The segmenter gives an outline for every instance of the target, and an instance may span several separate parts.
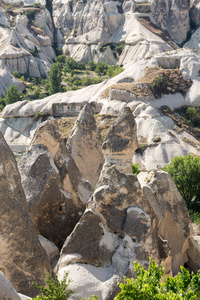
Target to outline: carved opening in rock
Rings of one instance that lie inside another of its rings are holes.
[[[64,107],[65,106],[61,105],[59,107],[59,112],[64,112]]]
[[[61,214],[65,214],[66,210],[65,205],[65,203],[61,203],[63,204],[60,204],[59,209],[59,213]]]

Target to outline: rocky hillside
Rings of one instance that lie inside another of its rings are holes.
[[[0,10],[0,96],[4,97],[12,82],[22,91],[24,87],[23,80],[14,78],[12,73],[17,71],[22,76],[34,78],[48,77],[51,66],[58,54],[62,53],[84,63],[91,61],[117,64],[124,67],[124,71],[116,76],[78,90],[55,94],[35,101],[23,100],[6,106],[0,116],[0,209],[2,213],[0,221],[0,298],[18,300],[36,296],[37,292],[30,282],[36,280],[42,284],[45,273],[56,272],[61,281],[68,270],[73,281],[71,287],[76,289],[73,299],[95,295],[101,300],[112,300],[118,292],[118,283],[125,276],[134,276],[132,261],[136,260],[146,267],[150,255],[156,262],[164,264],[166,275],[176,275],[182,264],[195,273],[200,267],[200,248],[192,236],[192,226],[186,206],[169,174],[161,171],[161,167],[168,163],[176,156],[188,154],[200,155],[200,130],[193,128],[180,112],[190,106],[195,107],[199,112],[200,100],[200,39],[199,35],[200,15],[200,2],[196,0],[154,0],[150,1],[136,0],[103,1],[87,0],[2,0]],[[132,163],[137,163],[142,172],[137,176],[132,174]],[[13,152],[17,155],[17,164]]]
[[[17,84],[20,90],[24,89],[23,84],[12,77],[12,72],[17,71],[22,75],[33,77],[48,77],[48,72],[56,54],[62,52],[75,58],[78,62],[103,61],[112,64],[118,64],[126,67],[143,58],[148,59],[155,54],[185,46],[195,50],[199,50],[198,26],[199,6],[197,1],[179,1],[173,0],[155,1],[145,1],[122,0],[118,1],[70,0],[63,1],[53,0],[38,0],[24,1],[18,0],[13,1],[2,0],[0,12],[0,96],[5,96],[6,91],[11,83]]]

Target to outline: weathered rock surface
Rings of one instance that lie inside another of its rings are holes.
[[[22,185],[25,193],[29,208],[29,213],[35,227],[36,231],[50,240],[55,243],[58,247],[62,246],[66,238],[70,233],[78,220],[76,217],[73,222],[71,216],[77,213],[77,209],[72,200],[71,194],[67,193],[62,189],[62,185],[59,173],[50,154],[47,150],[45,146],[39,145],[41,146],[32,146],[23,156],[18,165],[22,180]]]
[[[67,146],[71,155],[84,178],[88,180],[94,189],[99,177],[100,173],[103,166],[104,160],[103,154],[101,148],[102,141],[101,140],[101,136],[96,126],[95,117],[94,119],[92,107],[89,103],[82,110],[77,120],[76,120],[74,128],[72,130],[67,142]]]
[[[172,39],[176,41],[179,45],[180,44],[187,39],[187,32],[188,32],[190,28],[189,21],[190,23],[189,14],[189,5],[187,0],[181,0],[183,1],[175,0],[153,0],[151,3],[151,9],[157,25],[164,31],[168,31]]]
[[[119,116],[112,125],[102,146],[106,159],[106,163],[112,163],[116,164],[118,168],[126,172],[131,172],[131,163],[132,157],[134,153],[138,146],[137,139],[137,126],[134,117],[130,108],[128,107],[123,107],[122,111],[120,112]]]
[[[96,189],[88,204],[88,208],[71,234],[66,240],[61,253],[61,257],[57,266],[59,276],[62,278],[64,272],[70,270],[70,276],[73,281],[72,287],[78,287],[75,296],[76,300],[80,295],[80,290],[85,297],[95,293],[102,299],[110,299],[112,294],[116,293],[114,286],[117,280],[122,279],[123,275],[133,276],[132,260],[136,260],[144,265],[148,264],[148,257],[151,256],[158,262],[162,261],[166,267],[166,274],[176,274],[179,270],[180,265],[186,263],[192,268],[192,250],[195,254],[198,266],[200,262],[200,251],[198,247],[193,247],[190,242],[190,238],[192,234],[192,228],[185,204],[169,174],[161,171],[157,171],[148,173],[141,173],[138,179],[135,175],[127,175],[117,170],[115,166],[108,167],[104,166]],[[87,286],[77,274],[77,270],[80,270],[81,274],[87,275]]]
[[[55,121],[51,120],[52,121],[47,121],[41,124],[37,129],[33,138],[31,145],[42,145],[46,146],[50,153],[59,172],[61,179],[63,189],[72,193],[76,200],[75,199],[76,204],[82,207],[87,203],[93,191],[89,182],[85,180],[76,165],[72,157],[70,156],[62,138],[57,125]]]
[[[57,246],[52,242],[47,239],[41,235],[38,236],[40,242],[42,246],[45,250],[49,260],[53,268],[54,268],[59,258],[59,250]]]
[[[29,215],[25,197],[15,159],[13,154],[6,143],[1,133],[0,134],[0,149],[1,154],[0,161],[0,179],[1,183],[0,188],[0,205],[1,209],[0,230],[0,236],[1,240],[0,249],[0,267],[4,272],[6,276],[11,282],[14,287],[17,291],[31,296],[35,296],[37,292],[30,282],[35,281],[42,282],[44,276],[47,272],[51,272],[51,268],[47,260],[46,254],[41,246]]]
[[[55,121],[51,120],[45,122],[38,126],[32,141],[31,147],[20,161],[19,166],[22,178],[22,183],[26,194],[32,220],[37,230],[47,238],[54,242],[57,246],[61,247],[65,239],[71,232],[79,220],[85,209],[87,203],[93,191],[89,182],[84,179],[72,157],[69,154]]]
[[[57,1],[53,1],[53,16],[56,29],[56,36],[59,47],[63,47],[64,54],[69,54],[77,60],[87,63],[91,60],[98,61],[104,61],[110,64],[114,64],[119,56],[115,50],[115,56],[109,46],[126,45],[120,56],[119,63],[128,66],[130,62],[134,62],[145,57],[151,57],[153,53],[158,52],[166,51],[171,49],[171,47],[159,37],[145,28],[138,22],[137,17],[133,12],[134,3],[131,1],[115,1],[97,2],[90,0],[84,3],[76,1],[72,6],[69,1],[64,3]],[[101,45],[107,45],[102,52]]]
[[[200,23],[199,13],[200,9],[200,4],[198,0],[192,0],[189,2],[190,8],[190,19],[192,24],[193,22],[193,28],[195,24],[197,27]]]
[[[19,300],[21,299],[11,284],[7,279],[4,274],[0,271],[0,295],[2,300]]]

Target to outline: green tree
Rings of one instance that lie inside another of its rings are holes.
[[[138,174],[142,171],[139,169],[139,164],[137,163],[133,164],[132,162],[132,170],[133,174],[139,175]]]
[[[94,71],[96,67],[96,63],[93,61],[89,61],[89,63],[88,64],[91,71]]]
[[[68,287],[71,281],[69,280],[67,280],[68,274],[67,272],[61,282],[58,281],[58,277],[56,275],[55,278],[51,278],[50,274],[47,274],[45,282],[46,282],[46,287],[40,286],[36,283],[33,283],[34,286],[39,289],[42,293],[42,295],[38,295],[35,299],[34,297],[33,300],[65,300],[69,298],[72,293],[74,293],[74,290],[68,289]]]
[[[10,86],[9,90],[8,88],[4,101],[5,99],[5,103],[6,105],[14,103],[21,100],[20,96],[20,92],[19,94],[16,84],[15,86],[11,85]]]
[[[106,75],[111,78],[112,76],[113,78],[114,74],[115,71],[113,67],[109,67],[107,70]]]
[[[105,75],[108,68],[108,64],[107,64],[103,62],[99,62],[96,67],[95,70],[95,72],[99,75],[103,74],[104,75]]]
[[[181,271],[174,277],[166,277],[165,283],[162,279],[162,275],[164,274],[164,269],[162,266],[158,266],[150,257],[150,263],[147,271],[139,263],[135,262],[134,265],[135,274],[136,278],[127,279],[125,276],[124,281],[125,282],[120,284],[121,291],[115,298],[115,300],[150,300],[154,299],[161,300],[186,300],[199,299],[200,287],[200,271],[195,275],[194,273],[190,274],[185,268],[181,266]]]
[[[66,57],[66,61],[64,67],[70,71],[73,70],[77,69],[78,65],[76,61],[72,58],[70,57]]]
[[[169,164],[164,167],[163,166],[163,170],[169,173],[174,181],[180,193],[185,201],[188,208],[188,209],[196,211],[196,210],[200,209],[200,157],[195,157],[188,154],[189,155],[187,155],[183,157],[175,157]]]
[[[65,63],[66,61],[66,56],[62,54],[62,55],[57,56],[55,60],[57,62],[61,63]]]
[[[61,83],[62,81],[62,74],[61,69],[59,63],[56,63],[52,65],[49,73],[49,80],[50,90],[50,94],[54,94],[60,92],[62,89]]]

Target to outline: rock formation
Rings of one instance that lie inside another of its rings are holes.
[[[0,134],[0,150],[1,154],[0,159],[0,205],[1,209],[0,230],[0,236],[1,240],[0,249],[0,268],[11,282],[14,287],[17,291],[31,296],[35,296],[37,292],[30,282],[37,281],[41,283],[46,273],[51,272],[51,268],[47,260],[47,257],[45,252],[40,244],[28,212],[28,208],[25,197],[15,159],[13,154],[6,143],[1,133]]]
[[[29,208],[29,213],[35,227],[36,231],[55,243],[58,247],[62,246],[66,238],[72,230],[78,219],[72,220],[72,215],[77,213],[77,208],[75,207],[70,194],[61,189],[62,186],[59,172],[56,167],[50,154],[45,147],[41,145],[42,146],[34,146],[23,156],[18,165],[22,180],[22,185],[25,193]]]
[[[189,31],[190,27],[189,22],[190,24],[189,13],[189,5],[187,0],[181,0],[183,1],[175,0],[153,0],[151,4],[151,9],[157,25],[164,31],[166,31],[171,35],[169,36],[179,44],[183,43],[187,38],[187,32]]]
[[[0,291],[1,299],[4,300],[19,300],[21,299],[11,284],[7,279],[4,274],[0,271]]]
[[[133,276],[132,261],[136,260],[144,265],[148,265],[148,257],[150,256],[158,262],[162,261],[166,267],[166,274],[176,274],[179,270],[179,266],[186,264],[192,268],[191,262],[194,258],[191,254],[193,250],[198,267],[200,263],[200,251],[197,245],[194,248],[190,241],[192,229],[186,206],[169,174],[161,171],[153,171],[149,173],[141,173],[138,179],[135,175],[127,175],[118,171],[114,165],[103,169],[96,189],[88,204],[88,207],[81,219],[71,234],[67,239],[63,247],[60,260],[57,267],[61,279],[65,271],[70,271],[70,278],[75,281],[72,285],[77,288],[75,296],[78,297],[82,291],[86,297],[94,293],[102,299],[110,299],[112,294],[116,292],[114,287],[118,279],[122,279],[123,275]],[[81,280],[81,276],[87,276],[87,284]],[[80,277],[76,274],[79,269]]]
[[[52,120],[43,123],[38,127],[33,138],[31,147],[23,157],[19,163],[19,168],[22,179],[22,183],[27,199],[31,218],[38,233],[54,242],[58,247],[62,246],[66,238],[71,232],[80,218],[84,211],[87,203],[93,191],[91,185],[82,176],[72,157],[69,154],[58,129],[56,122]]]
[[[102,146],[105,156],[107,162],[116,164],[121,170],[131,173],[131,163],[132,157],[134,153],[138,146],[137,139],[137,126],[134,117],[130,108],[125,106],[120,113],[119,116],[112,125]]]
[[[99,177],[100,173],[103,166],[104,160],[101,148],[102,141],[101,140],[101,136],[96,126],[95,117],[94,119],[92,107],[88,103],[82,110],[68,139],[67,144],[69,151],[81,173],[82,173],[83,177],[89,181],[94,189]]]

